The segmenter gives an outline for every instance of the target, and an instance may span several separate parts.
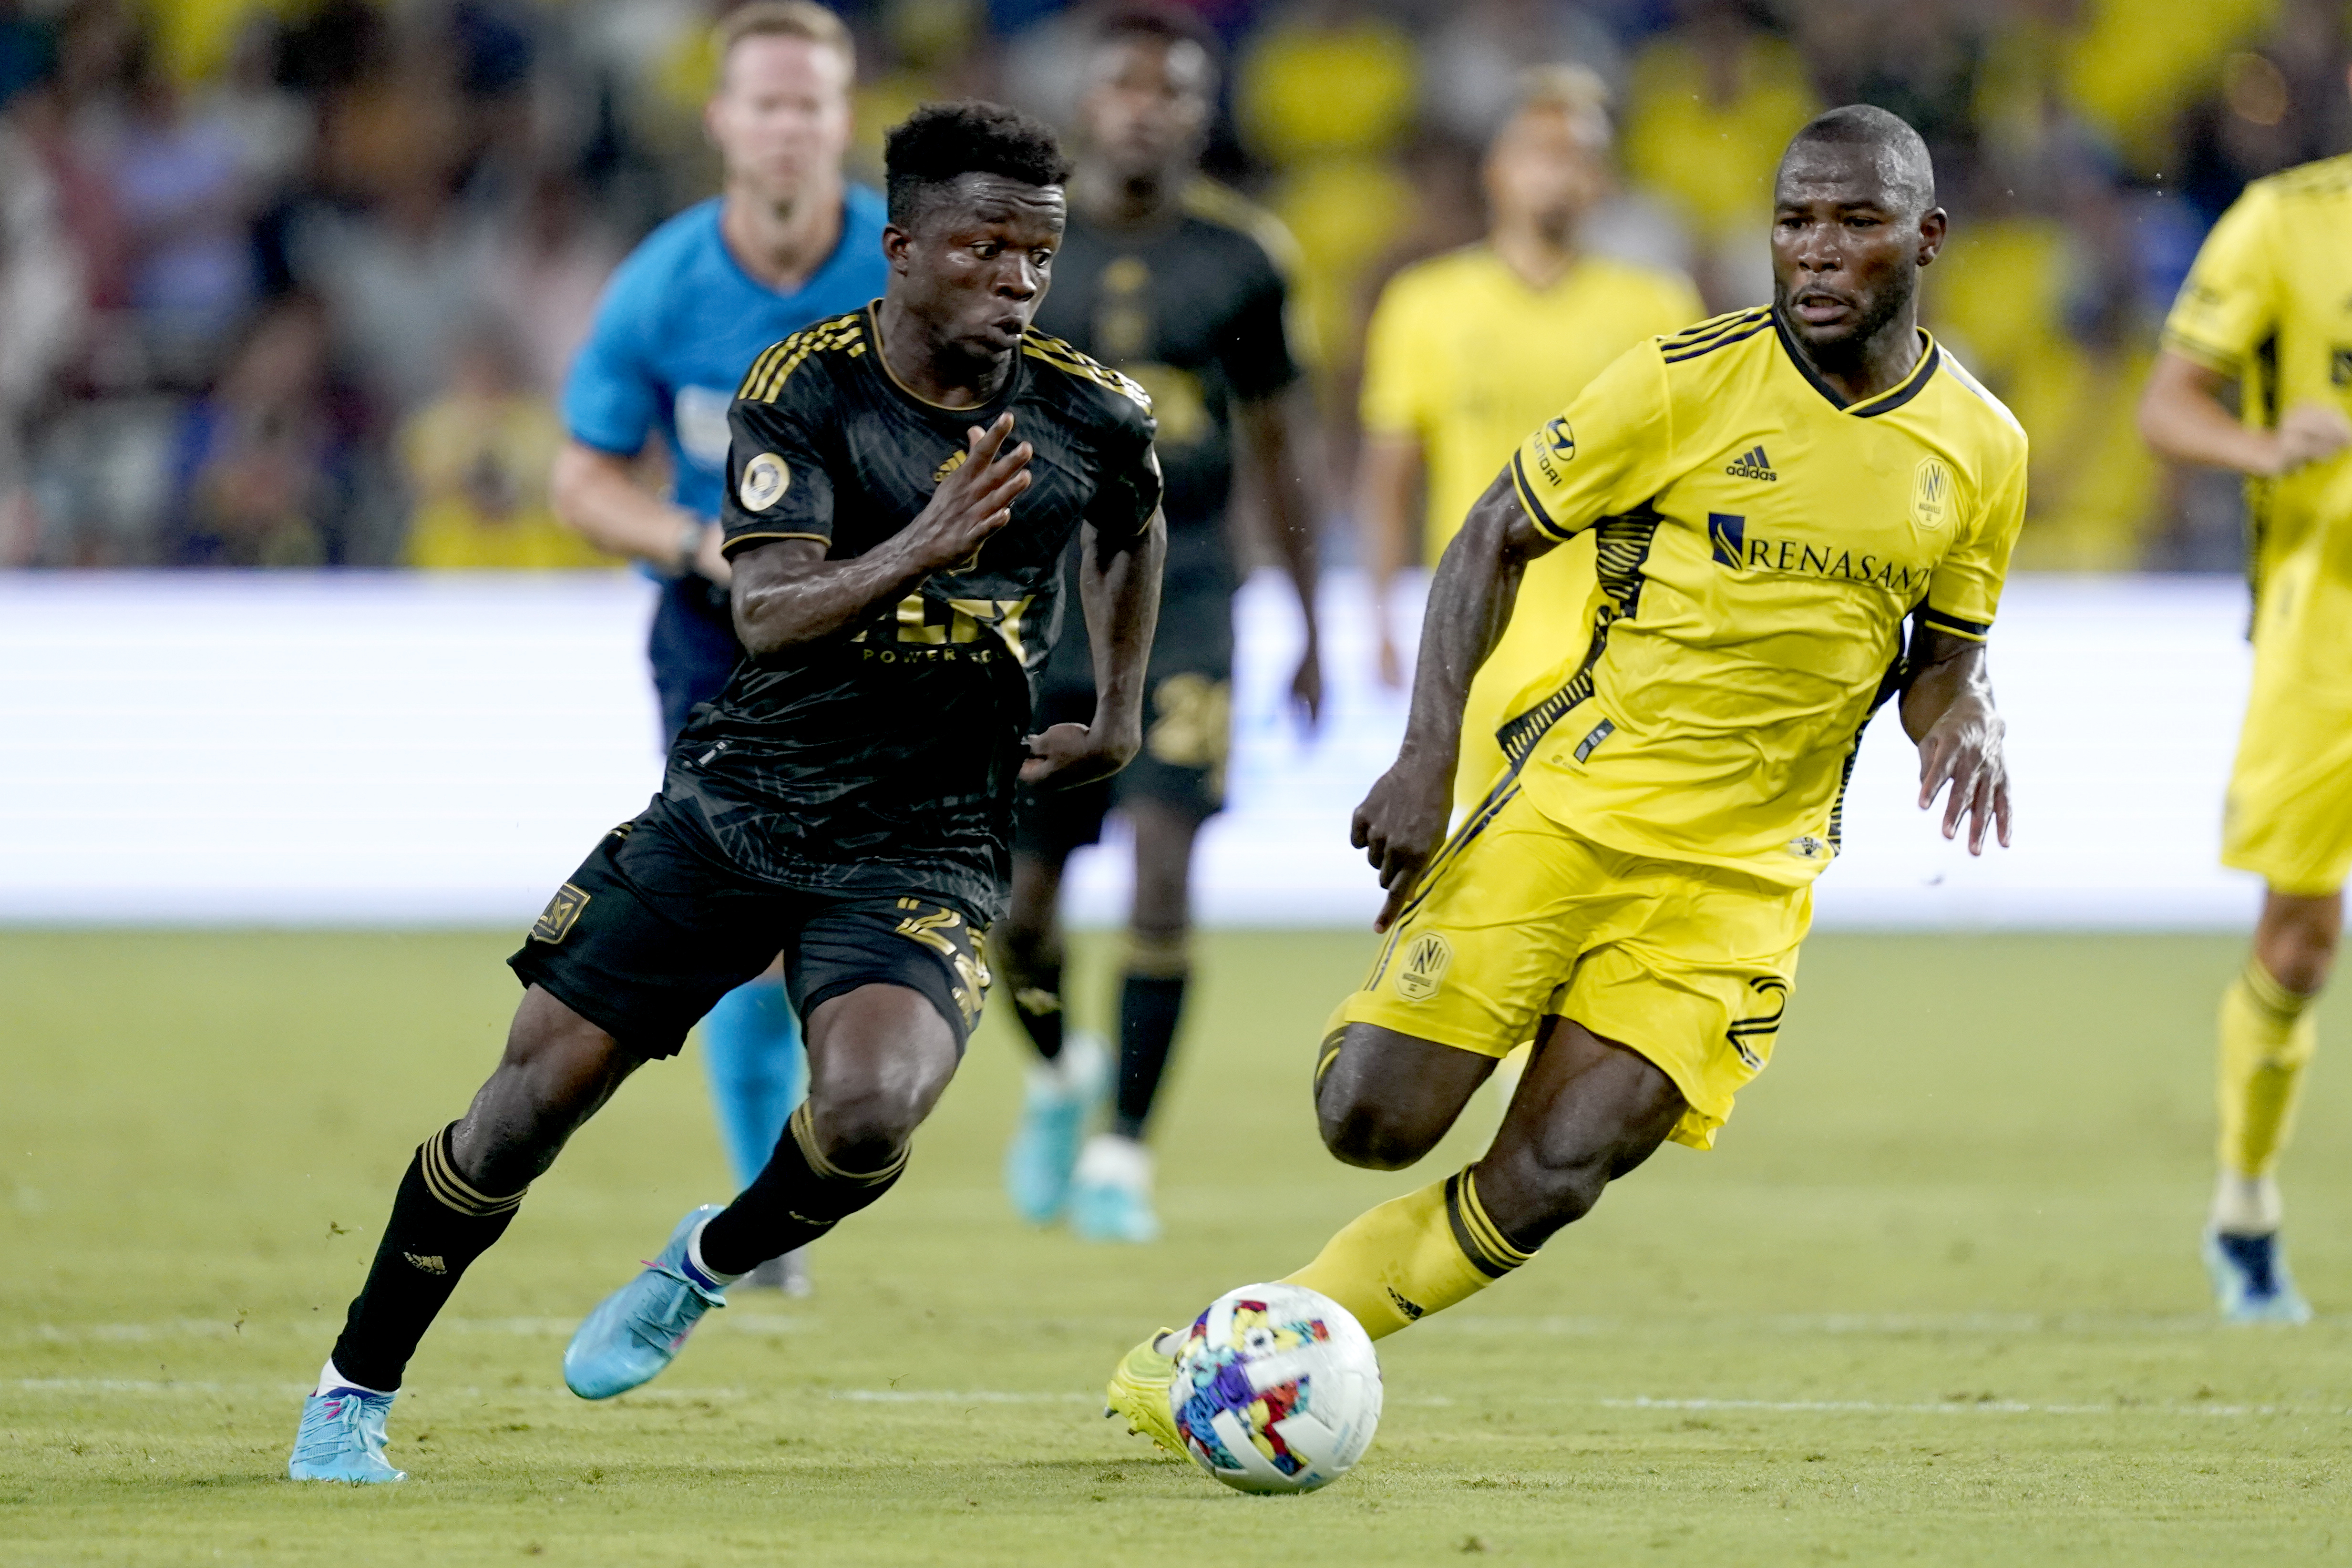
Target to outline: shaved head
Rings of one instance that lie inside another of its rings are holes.
[[[1865,153],[1887,198],[1902,204],[1906,215],[1923,214],[1936,205],[1933,165],[1925,141],[1908,123],[1889,111],[1869,105],[1850,105],[1825,111],[1799,130],[1785,151],[1779,178],[1784,183],[1793,169],[1812,160],[1812,155],[1832,149]]]

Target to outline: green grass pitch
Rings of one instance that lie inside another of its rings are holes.
[[[1423,1563],[1479,1554],[1546,1563],[2352,1563],[2352,1066],[2324,1053],[2287,1177],[2294,1261],[2322,1318],[2301,1332],[2214,1327],[2193,1248],[2208,1187],[2210,1019],[2242,945],[2225,937],[1822,937],[1811,946],[1779,1054],[1710,1155],[1669,1147],[1501,1288],[1383,1344],[1388,1410],[1359,1471],[1310,1499],[1244,1499],[1098,1418],[1095,1394],[1118,1353],[1230,1286],[1286,1271],[1359,1209],[1462,1163],[1493,1120],[1483,1100],[1448,1145],[1410,1176],[1345,1170],[1315,1143],[1306,1086],[1320,1022],[1370,952],[1361,935],[1225,934],[1205,943],[1202,983],[1160,1133],[1166,1243],[1115,1251],[1021,1228],[1000,1197],[996,1167],[1017,1095],[1016,1053],[1001,1019],[984,1029],[898,1191],[820,1248],[814,1301],[750,1300],[717,1315],[663,1380],[603,1406],[564,1393],[558,1361],[570,1327],[696,1202],[725,1196],[696,1061],[644,1071],[533,1193],[507,1241],[474,1270],[413,1368],[392,1429],[405,1487],[299,1488],[281,1479],[294,1423],[413,1145],[459,1109],[493,1057],[514,998],[495,935],[5,933],[0,954],[0,1563]],[[1103,1001],[1105,944],[1087,945],[1083,996]],[[2352,1019],[2341,988],[2322,1022],[2340,1051]]]

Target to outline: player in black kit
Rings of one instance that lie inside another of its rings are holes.
[[[1041,787],[1107,778],[1136,754],[1164,538],[1149,401],[1136,384],[1030,327],[1062,236],[1066,164],[1045,127],[990,104],[927,106],[889,135],[886,297],[789,337],[755,361],[732,405],[725,546],[745,662],[678,738],[660,796],[606,839],[561,889],[510,962],[527,988],[502,1060],[463,1118],[428,1138],[408,1169],[373,1266],[306,1410],[289,1469],[296,1479],[399,1480],[383,1454],[385,1416],[413,1349],[467,1266],[503,1232],[530,1183],[638,1064],[672,1054],[709,1005],[782,952],[811,1060],[811,1089],[761,1175],[730,1204],[689,1212],[646,1270],[591,1312],[564,1354],[566,1383],[587,1398],[616,1395],[655,1375],[733,1280],[877,1200],[902,1172],[910,1138],[952,1075],[988,983],[980,936],[1004,906],[1015,779]],[[1081,540],[1076,597],[1097,650],[1097,701],[1088,715],[1032,733],[1031,680],[1063,621],[1060,559],[1073,536]]]
[[[1200,176],[1197,164],[1215,97],[1215,66],[1205,37],[1183,12],[1135,9],[1108,18],[1088,52],[1069,222],[1041,326],[1142,382],[1153,399],[1166,476],[1168,556],[1141,754],[1115,781],[1024,799],[1020,811],[1012,908],[996,931],[996,953],[1016,1014],[1042,1060],[1030,1069],[1021,1125],[1005,1157],[1005,1186],[1016,1211],[1039,1225],[1063,1216],[1087,1239],[1148,1241],[1160,1233],[1145,1134],[1177,1031],[1189,977],[1190,872],[1196,833],[1223,802],[1234,652],[1233,598],[1238,580],[1227,509],[1237,462],[1251,471],[1305,614],[1306,643],[1291,692],[1310,724],[1320,702],[1313,514],[1300,466],[1284,271],[1292,243],[1273,220]],[[1119,997],[1117,1087],[1108,1127],[1080,1144],[1107,1084],[1103,1051],[1089,1037],[1064,1029],[1059,892],[1066,862],[1077,846],[1096,842],[1110,809],[1124,814],[1134,835],[1135,886]],[[1045,715],[1084,716],[1092,703],[1088,647],[1075,635],[1057,644],[1041,684]]]

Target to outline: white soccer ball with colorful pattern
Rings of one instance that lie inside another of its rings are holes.
[[[1213,1477],[1240,1490],[1260,1493],[1307,1492],[1326,1486],[1353,1468],[1372,1441],[1382,1403],[1381,1375],[1370,1337],[1349,1312],[1325,1295],[1295,1284],[1248,1285],[1221,1297],[1198,1316],[1177,1352],[1169,1400],[1176,1428],[1192,1457]]]

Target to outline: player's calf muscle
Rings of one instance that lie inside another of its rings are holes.
[[[463,1175],[497,1191],[525,1186],[551,1166],[571,1134],[599,1109],[638,1062],[607,1035],[540,988],[533,987],[519,1009],[500,1062],[478,1093],[452,1136],[452,1153]]]

